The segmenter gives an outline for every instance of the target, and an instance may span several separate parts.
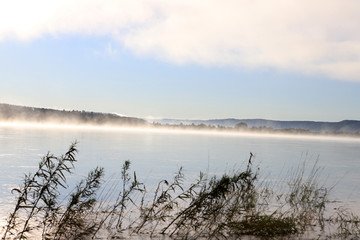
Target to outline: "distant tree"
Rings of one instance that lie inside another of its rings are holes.
[[[247,124],[243,122],[240,122],[236,124],[235,127],[235,128],[242,129],[248,129],[248,125]]]

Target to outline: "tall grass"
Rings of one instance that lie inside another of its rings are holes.
[[[45,230],[49,223],[53,221],[55,217],[59,214],[59,210],[60,206],[58,204],[59,188],[66,188],[66,173],[71,173],[74,167],[75,155],[77,151],[75,142],[63,156],[57,157],[49,153],[44,156],[39,164],[38,171],[34,174],[25,175],[21,186],[12,190],[18,194],[14,210],[10,214],[5,231],[2,238],[5,239],[9,236],[16,239],[26,239],[29,232],[34,230],[43,228]]]
[[[130,238],[135,235],[144,234],[150,238],[162,235],[178,239],[218,239],[239,238],[243,236],[255,236],[261,238],[272,238],[300,236],[307,231],[317,228],[321,231],[321,237],[351,239],[360,237],[359,217],[344,210],[337,210],[329,217],[324,217],[329,201],[329,190],[319,184],[319,169],[315,163],[309,173],[305,173],[306,165],[300,166],[292,175],[282,192],[278,192],[271,184],[264,183],[260,176],[260,170],[252,165],[253,155],[251,154],[244,168],[225,173],[221,176],[213,176],[200,172],[198,179],[186,185],[182,167],[175,173],[173,178],[160,180],[153,191],[148,191],[145,185],[138,180],[136,173],[130,171],[130,161],[125,161],[120,171],[120,179],[116,182],[104,181],[104,169],[99,167],[89,172],[88,176],[78,183],[66,201],[59,201],[61,189],[67,188],[66,177],[73,173],[76,160],[77,147],[75,142],[64,155],[57,157],[49,153],[44,156],[40,162],[38,170],[33,174],[25,175],[21,186],[12,190],[16,195],[14,210],[10,213],[7,222],[2,231],[2,240],[13,239],[73,239]],[[336,232],[326,232],[325,224],[335,226]]]

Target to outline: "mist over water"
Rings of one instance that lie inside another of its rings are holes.
[[[88,173],[87,172],[99,165],[105,168],[106,178],[120,172],[121,166],[125,160],[131,160],[131,169],[136,171],[138,178],[150,186],[160,179],[171,178],[181,165],[183,166],[186,180],[190,181],[198,176],[200,171],[207,171],[211,174],[219,174],[237,168],[244,167],[251,151],[255,156],[254,164],[260,167],[263,177],[272,181],[284,179],[291,174],[291,169],[297,168],[305,160],[310,167],[319,159],[318,165],[323,169],[321,181],[330,187],[337,184],[330,196],[359,211],[356,207],[360,202],[360,177],[358,173],[360,166],[360,139],[315,136],[281,135],[204,131],[189,131],[147,128],[139,128],[80,126],[70,125],[1,123],[0,128],[0,218],[5,217],[13,199],[10,190],[20,184],[24,173],[34,172],[41,157],[50,151],[56,155],[61,155],[66,151],[71,142],[77,140],[79,152],[76,165],[75,173],[68,178],[70,186]]]

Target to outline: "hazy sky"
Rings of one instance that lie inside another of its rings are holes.
[[[337,121],[345,119],[360,119],[360,0],[163,0],[51,0],[0,0],[0,102],[14,104],[40,107],[110,112],[139,117],[158,117],[196,119],[229,118],[263,118],[279,120],[300,120]]]

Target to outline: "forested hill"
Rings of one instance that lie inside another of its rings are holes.
[[[193,124],[198,125],[203,124],[207,126],[235,127],[238,123],[245,123],[248,128],[256,129],[267,128],[277,130],[292,129],[296,129],[322,133],[360,133],[360,121],[354,120],[345,120],[338,122],[326,122],[304,121],[283,121],[260,119],[238,119],[230,118],[228,119],[199,120],[190,120],[168,119],[155,120],[154,122],[162,124],[177,125],[181,124],[185,125],[189,125]]]
[[[73,124],[85,124],[108,125],[132,125],[140,126],[149,124],[145,120],[137,118],[120,116],[116,114],[103,113],[82,111],[71,111],[29,107],[4,104],[0,104],[0,121],[7,121],[5,122],[14,121],[20,122],[43,123]]]
[[[14,121],[19,122],[44,123],[71,124],[107,125],[125,126],[153,126],[146,120],[137,118],[120,116],[116,114],[72,110],[72,111],[20,106],[0,103],[0,121],[6,122],[10,122]],[[281,121],[261,119],[238,119],[230,118],[228,119],[196,120],[162,119],[160,120],[153,120],[154,123],[159,123],[163,125],[177,125],[181,128],[181,125],[192,125],[200,127],[208,126],[209,128],[214,127],[236,128],[241,124],[245,124],[246,128],[256,131],[277,130],[302,130],[321,133],[349,133],[360,134],[360,121],[354,120],[345,120],[338,122],[326,122],[304,121]]]

